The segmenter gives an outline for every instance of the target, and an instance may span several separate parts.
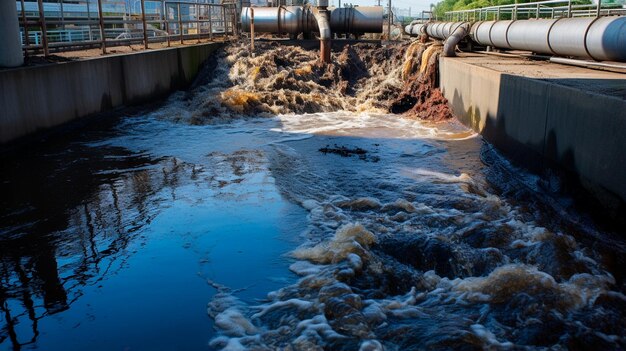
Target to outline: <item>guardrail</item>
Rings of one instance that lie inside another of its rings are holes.
[[[493,6],[474,9],[451,11],[445,12],[444,21],[470,21],[493,20],[510,19],[515,20],[519,19],[542,18],[585,17],[615,15],[626,15],[626,9],[623,5],[611,3],[605,4],[600,0],[595,4],[577,4],[571,0],[549,0],[545,1]]]
[[[52,52],[66,51],[97,47],[101,48],[103,54],[107,54],[107,47],[143,43],[145,49],[149,48],[149,43],[166,42],[169,47],[173,39],[182,43],[186,40],[207,38],[212,40],[215,36],[224,37],[239,35],[235,3],[213,4],[205,0],[61,0],[55,3],[19,0],[16,4],[18,12],[23,51],[27,54],[43,52],[47,56]]]

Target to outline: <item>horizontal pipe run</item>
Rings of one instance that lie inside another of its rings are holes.
[[[315,19],[315,15],[310,7],[292,6],[282,6],[278,7],[254,7],[255,25],[255,32],[286,34],[294,34],[315,32],[319,33],[319,28]],[[382,33],[383,15],[382,7],[374,7],[360,6],[355,8],[329,8],[330,16],[330,28],[333,33],[348,33],[352,34],[373,33]],[[246,32],[250,31],[250,7],[243,7],[241,13],[241,18],[242,30]]]
[[[480,45],[503,49],[523,50],[535,53],[569,57],[589,58],[599,61],[611,61],[626,62],[626,16],[613,16],[611,17],[572,18],[517,20],[485,21],[474,22],[470,31],[470,36],[472,40]],[[442,40],[447,39],[462,22],[435,22],[426,24],[426,32],[431,37]]]
[[[553,57],[549,59],[550,62],[587,68],[604,70],[609,71],[621,73],[626,73],[626,65],[614,64],[599,62],[593,62],[573,59],[561,58],[557,57]]]
[[[424,34],[424,31],[426,24],[421,22],[424,22],[420,20],[417,20],[412,22],[404,28],[407,35],[414,36],[418,36]]]

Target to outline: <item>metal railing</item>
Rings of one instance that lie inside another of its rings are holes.
[[[212,4],[205,0],[62,0],[52,2],[17,0],[16,4],[18,13],[23,50],[26,54],[43,52],[46,56],[52,52],[78,50],[87,48],[100,47],[103,54],[107,54],[107,47],[143,43],[144,49],[148,49],[150,43],[166,43],[169,47],[172,41],[178,41],[182,44],[186,40],[224,38],[239,35],[235,3]]]
[[[451,11],[446,12],[443,21],[472,21],[493,20],[510,19],[515,20],[519,19],[542,18],[585,17],[619,15],[626,15],[626,9],[624,5],[612,3],[603,4],[601,0],[594,4],[576,4],[576,2],[571,0],[549,0],[545,1],[533,2],[486,7],[474,9]]]

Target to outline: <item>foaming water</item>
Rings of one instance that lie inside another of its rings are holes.
[[[6,160],[12,170],[3,177],[4,207],[14,209],[2,215],[2,310],[9,316],[0,332],[2,348],[87,349],[152,348],[219,349],[366,350],[551,348],[555,349],[624,348],[624,283],[619,259],[625,251],[623,241],[612,239],[574,214],[562,216],[562,211],[537,184],[538,179],[513,167],[479,137],[454,121],[431,123],[384,113],[346,111],[237,119],[196,126],[162,117],[173,111],[184,111],[175,95],[169,104],[147,115],[130,117],[104,131],[85,131],[64,145],[44,145],[45,153]],[[170,330],[156,336],[153,330]]]
[[[554,199],[538,178],[512,166],[477,135],[452,120],[436,123],[386,113],[390,110],[445,120],[451,112],[433,86],[438,47],[413,44],[403,47],[345,49],[331,66],[318,65],[315,53],[272,46],[255,58],[234,45],[218,55],[218,63],[190,91],[173,94],[163,106],[144,115],[124,118],[118,125],[80,131],[63,142],[44,143],[33,152],[4,157],[5,171],[0,178],[3,211],[0,221],[0,308],[5,316],[0,328],[0,347],[75,350],[147,349],[302,350],[543,349],[616,349],[625,348],[624,242],[595,228],[585,216],[568,212],[567,199]]]
[[[599,233],[592,228],[548,221],[558,210],[541,203],[542,194],[534,195],[531,175],[507,180],[507,187],[516,187],[537,203],[522,203],[499,190],[504,184],[492,183],[502,169],[519,173],[479,138],[454,122],[430,124],[393,115],[340,112],[277,116],[278,125],[269,130],[285,136],[267,145],[272,174],[282,195],[308,210],[308,228],[300,234],[304,243],[288,254],[297,261],[289,267],[301,279],[269,294],[262,303],[246,304],[224,288],[210,302],[208,312],[217,322],[219,334],[210,344],[217,349],[262,349],[403,350],[432,348],[485,349],[551,348],[556,349],[604,348],[613,349],[624,347],[624,308],[626,301],[622,281],[617,281],[609,266],[602,264],[623,250],[623,242],[614,240],[615,248],[590,246],[582,237]],[[319,152],[334,147],[338,150],[360,150],[358,154]]]

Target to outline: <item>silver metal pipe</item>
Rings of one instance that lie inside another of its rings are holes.
[[[302,33],[319,32],[319,28],[313,13],[309,7],[291,6],[283,6],[279,7],[255,7],[254,11],[255,23],[255,32],[272,33],[277,33],[281,34],[285,33],[294,34]],[[382,7],[372,7],[360,6],[355,8],[330,8],[330,28],[333,33],[351,33],[355,34],[366,33],[382,33],[383,15]],[[242,7],[241,18],[242,30],[246,32],[250,31],[250,7]]]
[[[488,21],[478,22],[473,25],[470,32],[471,39],[482,45],[506,49],[524,50],[542,54],[550,54],[558,56],[567,56],[591,58],[600,61],[615,61],[626,62],[626,17],[611,17],[543,19],[508,21]]]
[[[469,33],[470,27],[470,23],[462,23],[461,25],[457,26],[450,36],[445,40],[443,50],[443,55],[446,57],[452,57],[456,56],[455,50],[458,43],[466,37]]]
[[[317,30],[317,25],[312,26],[315,21],[312,15],[309,21],[308,11],[305,15],[303,12],[303,8],[298,6],[282,6],[278,7],[258,7],[254,8],[254,20],[255,32],[260,33],[283,33],[296,34],[305,31],[306,27]],[[251,12],[251,7],[242,7],[241,18],[242,30],[246,32],[250,32]]]
[[[440,40],[444,40],[451,36],[456,29],[468,22],[432,22],[425,24],[425,30],[428,35],[429,36]]]
[[[586,61],[573,59],[561,58],[557,57],[553,57],[548,61],[556,63],[576,66],[595,69],[605,70],[609,71],[622,73],[626,73],[626,65],[615,64],[611,64],[596,62]]]
[[[376,6],[360,6],[352,8],[331,8],[330,23],[331,28],[334,33],[352,33],[356,34],[363,33],[382,33],[383,17],[383,8]]]
[[[410,35],[413,36],[417,36],[422,34],[425,32],[423,32],[425,24],[420,20],[415,20],[405,27],[405,32]]]

